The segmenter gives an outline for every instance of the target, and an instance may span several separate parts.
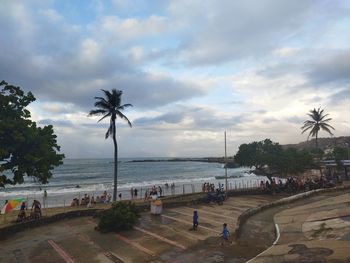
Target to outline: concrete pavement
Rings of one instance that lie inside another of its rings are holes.
[[[0,242],[0,263],[15,262],[36,262],[45,263],[66,262],[70,263],[75,262],[168,262],[225,262],[231,259],[240,259],[235,262],[243,262],[254,255],[254,251],[245,251],[242,255],[238,255],[238,247],[230,244],[221,245],[219,236],[223,223],[227,223],[231,231],[233,231],[237,218],[243,211],[252,207],[278,199],[276,196],[260,195],[262,196],[248,196],[234,197],[227,200],[222,207],[216,204],[188,206],[166,209],[162,216],[154,216],[144,212],[137,226],[132,230],[119,233],[102,234],[94,229],[98,221],[90,217],[85,217],[61,221],[15,234],[10,238]],[[199,227],[197,231],[189,230],[192,226],[192,213],[197,208],[199,215]]]

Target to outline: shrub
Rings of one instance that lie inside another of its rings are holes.
[[[98,225],[98,230],[105,233],[113,231],[118,232],[118,231],[131,229],[132,227],[137,221],[139,217],[139,214],[136,207],[134,203],[129,202],[127,203],[123,202],[119,202],[113,204],[111,209],[104,212],[101,216],[100,221]]]

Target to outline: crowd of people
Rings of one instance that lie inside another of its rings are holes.
[[[218,183],[218,187],[219,188],[215,189],[215,185],[212,183],[206,182],[202,184],[202,192],[208,192],[223,191],[224,189],[224,184],[220,184],[220,182]]]
[[[71,203],[71,206],[91,206],[95,204],[109,203],[111,200],[111,195],[106,192],[108,191],[104,191],[100,196],[96,196],[96,199],[93,194],[90,198],[90,195],[86,194],[83,196],[81,200],[78,198],[74,198]]]
[[[260,183],[260,190],[267,192],[273,192],[280,193],[278,192],[297,193],[295,192],[314,190],[316,189],[330,187],[334,186],[336,182],[340,178],[328,178],[324,176],[310,178],[309,177],[305,178],[295,177],[288,177],[284,183],[280,178],[277,183],[276,178],[273,178],[271,184],[269,180],[265,182],[262,180]]]

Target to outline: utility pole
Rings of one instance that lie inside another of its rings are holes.
[[[225,186],[226,196],[227,194],[228,189],[227,174],[227,155],[226,140],[226,131],[224,132],[225,142]]]

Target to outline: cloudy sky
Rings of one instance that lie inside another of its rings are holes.
[[[30,107],[33,119],[42,125],[53,124],[63,151],[68,158],[89,157],[111,157],[113,150],[111,140],[103,139],[109,122],[97,123],[97,118],[88,118],[87,113],[93,108],[94,96],[102,95],[100,89],[110,89],[115,88],[123,90],[123,103],[132,103],[134,107],[124,112],[134,124],[131,129],[122,122],[118,122],[118,139],[121,157],[179,156],[223,156],[224,131],[227,130],[229,155],[233,154],[241,143],[268,138],[281,143],[294,143],[306,140],[307,135],[300,135],[300,128],[308,110],[323,106],[331,116],[336,136],[350,135],[350,2],[334,0],[325,1],[303,0],[246,0],[242,1],[190,0],[142,0],[134,1],[114,0],[106,1],[36,0],[30,1],[2,0],[0,7],[0,78],[35,94],[37,101]]]

